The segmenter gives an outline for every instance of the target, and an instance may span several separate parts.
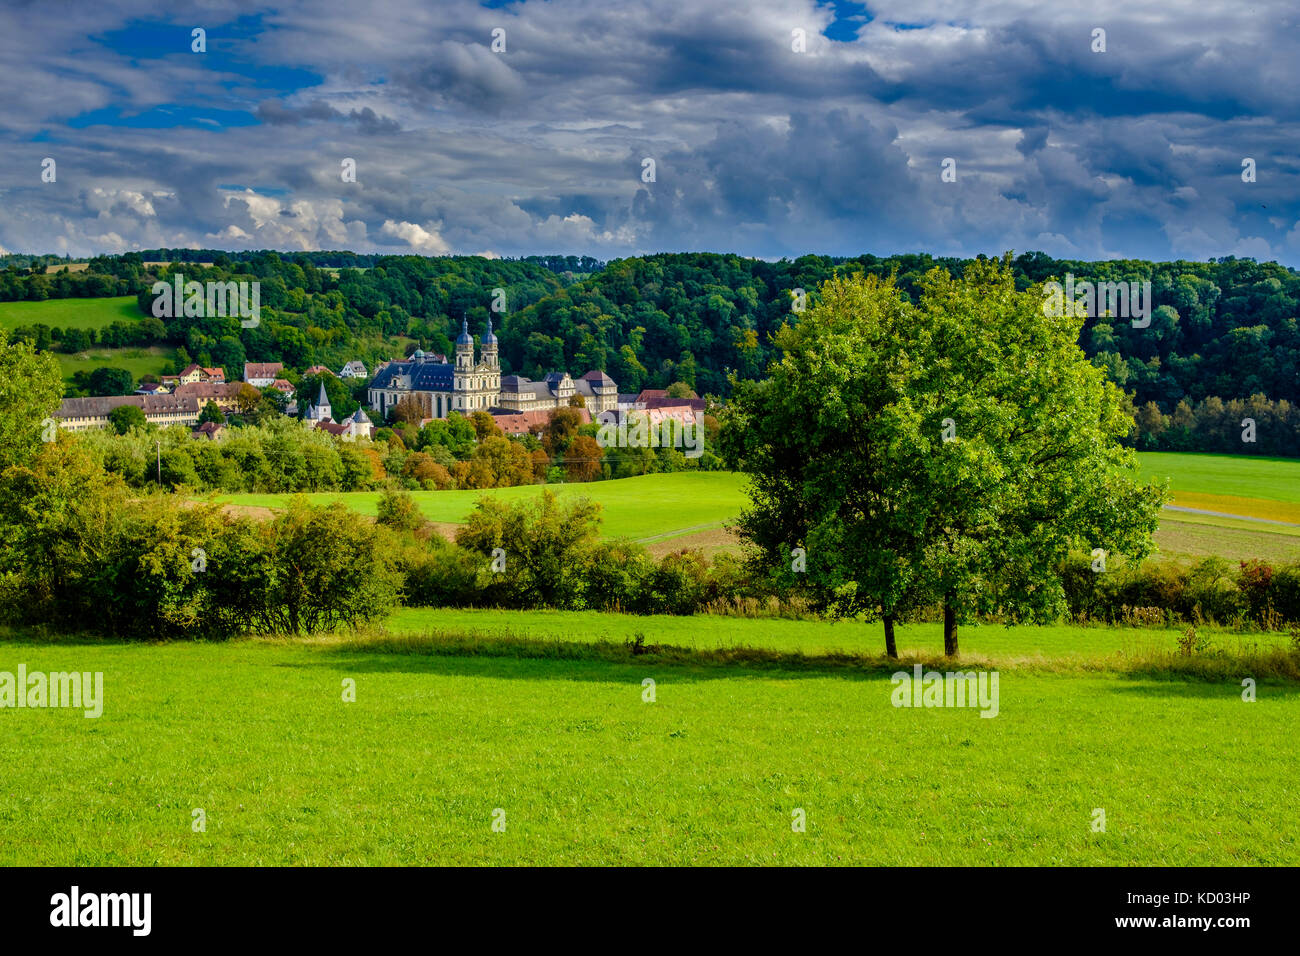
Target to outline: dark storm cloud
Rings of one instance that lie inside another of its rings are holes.
[[[15,79],[0,114],[6,162],[0,170],[0,248],[86,254],[164,245],[513,253],[564,252],[608,257],[668,249],[708,249],[762,256],[924,249],[953,255],[1039,248],[1057,255],[1179,257],[1250,255],[1300,263],[1300,161],[1296,13],[1281,0],[1244,9],[1223,0],[1181,5],[1102,0],[1086,11],[1045,10],[1032,0],[967,3],[959,20],[941,0],[826,4],[797,0],[689,4],[675,0],[558,0],[504,5],[402,0],[363,10],[349,0],[259,8],[219,0],[174,15],[140,2],[107,2],[87,8],[56,3],[0,11],[0,68]],[[196,25],[208,30],[209,53],[189,53],[187,37]],[[58,183],[40,182],[40,162],[47,155],[58,161]],[[1241,162],[1250,156],[1258,167],[1257,183],[1241,182]],[[342,160],[356,160],[357,183],[341,181]],[[940,181],[943,161],[955,162],[957,182]],[[1093,52],[1095,29],[1106,30],[1106,52]],[[492,52],[493,30],[504,30],[505,53]],[[655,182],[641,179],[646,159],[655,161]]]

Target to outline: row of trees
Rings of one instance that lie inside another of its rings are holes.
[[[159,478],[166,489],[185,487],[194,491],[271,492],[361,491],[378,487],[387,475],[384,464],[385,446],[362,442],[339,442],[323,431],[306,429],[295,420],[277,416],[264,424],[231,429],[218,441],[194,439],[187,428],[156,429],[133,427],[120,434],[107,430],[88,432],[75,437],[101,469],[120,478],[130,487],[143,489],[156,486]]]
[[[110,414],[113,429],[88,432],[78,437],[103,469],[121,477],[132,488],[149,488],[161,482],[164,488],[230,492],[278,492],[361,491],[391,486],[423,490],[484,489],[539,483],[581,482],[697,468],[715,469],[723,466],[714,450],[720,426],[712,416],[705,416],[704,454],[690,458],[674,447],[604,448],[596,440],[597,425],[583,423],[574,408],[555,409],[541,435],[505,436],[489,414],[479,411],[466,418],[453,411],[448,419],[431,421],[422,428],[406,421],[376,431],[374,441],[338,439],[274,412],[263,418],[260,401],[244,414],[230,416],[243,425],[226,432],[219,441],[195,440],[185,428],[160,429],[147,425],[139,409],[129,405]],[[211,403],[201,420],[227,420]]]
[[[132,493],[119,477],[107,474],[78,443],[66,439],[42,444],[30,462],[0,471],[0,617],[10,623],[47,625],[74,633],[92,625],[97,634],[150,638],[221,637],[244,632],[304,633],[356,625],[392,611],[401,581],[382,530],[342,505],[315,509],[300,498],[268,522],[233,517],[214,504],[188,505],[170,495]]]
[[[138,255],[97,258],[86,272],[47,277],[12,268],[0,274],[0,297],[32,298],[74,291],[41,289],[53,280],[88,284],[102,278],[100,294],[118,293],[122,282],[138,293],[142,314],[150,315],[152,282],[182,272],[187,279],[261,282],[262,323],[242,329],[237,318],[179,316],[165,319],[166,340],[203,364],[238,368],[245,361],[281,361],[293,368],[390,357],[401,335],[407,347],[449,354],[463,314],[477,334],[489,314],[497,288],[503,290],[505,315],[496,322],[504,369],[535,378],[555,370],[605,369],[628,393],[682,379],[702,394],[728,395],[728,378],[757,379],[780,354],[773,336],[800,303],[814,304],[821,284],[837,275],[894,276],[897,293],[911,304],[919,301],[924,275],[934,267],[958,276],[971,261],[922,255],[843,258],[809,256],[772,262],[715,254],[668,254],[617,260],[594,272],[596,261],[537,256],[529,260],[490,260],[474,257],[351,257],[343,253],[300,254],[286,259],[274,253],[227,254],[208,251],[211,267],[189,258],[172,267],[146,268]],[[1011,259],[1009,269],[1019,292],[1052,278],[1151,284],[1151,324],[1136,328],[1129,319],[1090,315],[1078,330],[1083,350],[1140,405],[1154,401],[1164,414],[1172,414],[1180,400],[1197,403],[1215,395],[1227,401],[1260,393],[1275,401],[1300,402],[1300,274],[1283,266],[1230,257],[1211,262],[1073,261],[1031,253]],[[366,268],[327,269],[326,261],[365,263]]]
[[[430,606],[583,609],[615,610],[630,613],[694,614],[744,588],[739,566],[725,559],[712,563],[698,552],[683,551],[655,559],[641,545],[598,537],[601,505],[583,498],[561,501],[545,490],[539,496],[514,503],[485,496],[456,533],[454,545],[429,533],[413,502],[403,493],[387,494],[380,504],[379,523],[409,535],[397,561],[406,578],[402,597],[406,604]]]
[[[1133,435],[1138,449],[1185,452],[1213,452],[1300,457],[1300,408],[1285,400],[1273,401],[1258,393],[1246,400],[1234,399],[1226,402],[1216,396],[1194,403],[1184,399],[1179,401],[1172,414],[1163,413],[1155,402],[1148,402],[1136,410]]]
[[[36,349],[74,354],[98,346],[110,348],[122,348],[144,345],[159,341],[165,337],[166,331],[161,321],[151,316],[136,322],[116,320],[98,329],[69,327],[65,329],[40,323],[15,327],[11,332],[11,339],[29,341]]]

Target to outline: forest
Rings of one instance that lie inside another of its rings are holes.
[[[722,253],[659,254],[601,263],[586,256],[537,256],[520,259],[359,255],[345,252],[281,253],[167,249],[92,258],[83,271],[45,271],[58,257],[0,256],[0,302],[136,295],[145,321],[153,282],[180,273],[188,280],[260,280],[263,319],[257,328],[241,328],[237,319],[173,317],[144,327],[175,352],[176,364],[221,365],[237,377],[245,361],[281,361],[292,370],[360,358],[368,364],[420,349],[448,355],[463,316],[479,336],[495,303],[503,307],[494,318],[505,372],[536,378],[555,370],[607,370],[625,394],[682,380],[702,395],[729,396],[730,378],[759,379],[777,355],[772,336],[783,323],[797,321],[796,302],[814,303],[819,285],[837,273],[894,276],[905,298],[915,298],[920,279],[934,267],[960,274],[967,261],[920,254],[839,258],[812,255],[772,262]],[[1154,304],[1149,327],[1097,315],[1085,323],[1079,344],[1130,395],[1135,411],[1147,408],[1132,439],[1143,446],[1205,448],[1197,421],[1208,420],[1222,433],[1220,405],[1266,403],[1277,426],[1268,436],[1273,454],[1300,454],[1300,422],[1293,408],[1300,399],[1300,273],[1276,263],[1229,257],[1205,262],[1071,261],[1031,252],[1010,259],[1019,288],[1072,274],[1076,280],[1151,282]],[[99,332],[102,341],[88,343],[84,332],[32,325],[14,329],[14,336],[56,351],[119,343],[123,330]]]

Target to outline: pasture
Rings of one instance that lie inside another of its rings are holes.
[[[161,375],[171,360],[170,350],[156,347],[115,348],[96,348],[70,355],[61,353],[56,354],[65,381],[71,381],[74,373],[78,371],[92,371],[101,367],[112,367],[125,369],[137,380],[144,374]]]
[[[1140,453],[1144,477],[1171,479],[1175,505],[1223,514],[1165,510],[1155,540],[1162,555],[1183,561],[1215,554],[1231,561],[1258,557],[1277,562],[1300,560],[1300,461],[1212,455]],[[681,547],[702,547],[709,551],[734,548],[736,540],[723,530],[747,503],[744,475],[727,472],[681,472],[575,485],[546,486],[561,496],[586,495],[604,506],[603,535],[631,537],[658,551]],[[418,491],[411,494],[427,519],[448,525],[462,522],[480,496],[487,494],[514,499],[540,494],[541,485],[481,491]],[[377,513],[378,492],[308,494],[314,502],[341,501],[364,515]],[[283,507],[289,496],[276,494],[219,495],[220,500],[237,505],[273,509]]]
[[[401,650],[363,638],[154,645],[40,640],[13,635],[0,644],[0,671],[101,671],[104,675],[103,716],[91,720],[70,709],[0,709],[0,865],[534,864],[1293,865],[1300,863],[1300,826],[1294,817],[1300,689],[1262,679],[1256,703],[1243,703],[1239,682],[1157,679],[1107,670],[1002,667],[997,717],[985,720],[976,709],[893,707],[889,664],[883,667],[735,666],[634,657],[528,656],[454,653],[412,637]],[[797,622],[729,620],[730,638],[760,644]],[[1074,638],[1104,651],[1115,631],[1089,631]],[[1096,809],[1106,812],[1106,832],[1092,830]],[[355,702],[344,701],[345,681],[355,681]],[[195,809],[204,812],[206,830],[194,831]],[[654,702],[645,700],[645,679],[654,680]],[[791,828],[801,810],[807,832]],[[1066,634],[1027,640],[1066,641]]]
[[[639,540],[665,539],[720,528],[734,517],[747,501],[742,491],[745,476],[728,472],[680,472],[574,485],[533,485],[489,490],[417,491],[411,494],[426,518],[439,523],[461,523],[484,494],[515,500],[537,496],[546,488],[562,499],[582,495],[602,503],[602,534],[614,537],[626,536]],[[307,498],[316,504],[339,501],[362,514],[375,516],[381,493],[375,492],[309,494]],[[220,501],[242,506],[274,509],[283,507],[291,496],[283,494],[236,494],[217,496]]]
[[[104,298],[79,298],[53,299],[36,302],[0,302],[0,328],[12,328],[40,323],[53,328],[100,329],[116,321],[135,323],[144,318],[133,295]]]

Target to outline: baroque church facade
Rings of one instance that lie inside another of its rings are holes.
[[[521,376],[502,376],[499,362],[498,343],[489,317],[486,331],[482,338],[480,359],[475,361],[473,339],[464,320],[455,344],[454,363],[433,360],[418,348],[407,361],[393,361],[378,370],[368,389],[368,403],[386,417],[390,409],[403,400],[413,399],[425,410],[424,418],[446,418],[452,410],[467,416],[476,411],[487,411],[496,414],[552,409],[570,405],[575,394],[582,396],[584,405],[593,417],[604,411],[617,409],[618,399],[616,383],[605,372],[591,371],[574,380],[567,373],[551,373],[543,381],[535,382]]]

